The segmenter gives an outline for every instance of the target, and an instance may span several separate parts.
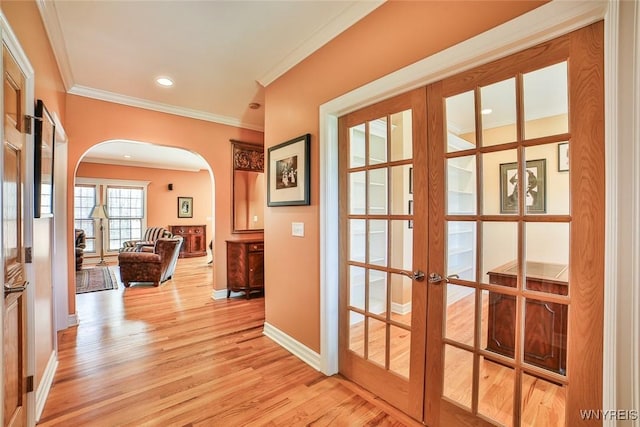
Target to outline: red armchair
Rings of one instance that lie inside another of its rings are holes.
[[[172,238],[163,238],[157,239],[152,252],[120,252],[118,258],[120,269],[120,275],[125,287],[129,287],[131,282],[149,282],[157,286],[161,283],[169,279],[173,276],[183,238],[180,235]]]

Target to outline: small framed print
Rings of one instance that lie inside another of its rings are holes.
[[[310,146],[310,134],[306,134],[272,147],[268,149],[267,196],[267,206],[285,206],[310,205],[310,158],[309,154]]]
[[[539,159],[527,161],[525,173],[526,179],[526,185],[524,189],[525,203],[527,213],[546,213],[546,159]],[[518,163],[512,163],[500,164],[500,191],[501,197],[500,212],[503,214],[514,214],[518,213],[519,206],[518,199],[519,192],[518,187]]]
[[[409,215],[413,215],[413,200],[409,200],[408,203],[408,213]],[[413,219],[409,219],[411,220],[408,220],[408,227],[409,229],[413,229]]]
[[[193,197],[178,197],[178,218],[193,218]]]
[[[413,167],[409,167],[409,194],[413,194]]]
[[[569,171],[569,142],[558,143],[558,171],[561,172],[565,171]]]

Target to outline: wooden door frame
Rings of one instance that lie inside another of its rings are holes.
[[[34,92],[35,72],[3,13],[0,11],[0,31],[2,40],[24,74],[25,80],[25,92],[26,102],[25,115],[34,116]],[[33,133],[26,136],[26,157],[24,189],[23,196],[25,201],[23,217],[24,231],[24,248],[33,247],[33,184],[34,166]],[[27,363],[26,372],[28,376],[35,375],[35,316],[34,312],[35,300],[35,272],[32,264],[25,264],[26,280],[32,284],[26,288],[27,320]],[[34,425],[36,421],[36,392],[27,393],[27,425]],[[4,329],[3,323],[4,313],[0,318],[0,336]],[[4,384],[4,366],[0,363],[1,372],[0,377]],[[4,141],[4,129],[0,126],[0,136]],[[4,269],[3,261],[0,256],[0,269]],[[0,412],[0,423],[4,423],[3,414]],[[2,219],[2,212],[0,208],[0,223]],[[4,114],[1,105],[0,112]],[[1,162],[5,160],[0,156]],[[41,406],[44,407],[44,399]]]
[[[338,262],[338,134],[337,117],[408,90],[440,80],[456,72],[474,67],[552,39],[600,20],[605,20],[605,101],[606,179],[607,209],[605,253],[605,310],[604,332],[606,343],[604,347],[603,408],[617,408],[622,394],[633,395],[636,403],[640,392],[640,380],[616,380],[618,372],[640,372],[639,350],[630,348],[629,342],[638,342],[640,332],[636,327],[621,343],[616,324],[633,324],[634,314],[640,312],[640,297],[630,289],[624,290],[624,295],[631,294],[632,298],[618,298],[614,284],[622,279],[636,284],[640,273],[630,271],[630,265],[639,265],[640,254],[636,254],[621,266],[616,257],[618,241],[625,231],[617,231],[622,223],[627,230],[640,227],[640,213],[634,212],[631,218],[622,215],[618,202],[633,200],[638,206],[640,183],[630,183],[627,187],[619,189],[618,183],[640,175],[640,153],[628,158],[630,170],[622,171],[616,167],[621,159],[619,152],[622,146],[632,151],[631,143],[618,134],[624,122],[634,135],[640,135],[640,119],[630,115],[634,105],[640,105],[640,90],[637,86],[634,97],[618,97],[630,88],[620,82],[615,70],[629,66],[629,61],[638,63],[639,46],[629,46],[625,49],[618,48],[618,41],[640,24],[640,12],[636,11],[635,17],[622,23],[620,5],[614,2],[567,3],[551,2],[524,15],[473,38],[322,104],[319,111],[320,170],[320,310],[320,329],[321,349],[319,369],[328,376],[338,372],[338,275],[334,267]],[[624,366],[616,367],[621,354],[624,359]],[[640,248],[640,238],[636,236],[633,245]],[[624,314],[618,309],[624,304]]]

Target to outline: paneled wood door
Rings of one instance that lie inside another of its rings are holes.
[[[428,426],[574,426],[584,424],[580,411],[602,407],[602,363],[604,248],[604,210],[603,23],[597,23],[554,40],[340,118],[341,257],[340,278],[340,372]]]
[[[27,361],[26,342],[26,278],[24,266],[23,230],[24,224],[23,220],[24,210],[23,196],[25,163],[25,136],[23,132],[25,99],[24,91],[25,79],[14,59],[3,44],[4,84],[4,124],[3,163],[4,167],[2,200],[3,214],[3,242],[2,249],[4,264],[3,358],[4,362],[4,398],[3,413],[5,426],[26,426],[27,404],[26,365]]]

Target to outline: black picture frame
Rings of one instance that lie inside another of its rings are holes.
[[[178,218],[193,218],[193,197],[183,197],[179,196],[177,199],[177,214]]]
[[[267,192],[267,203],[268,207],[282,206],[310,205],[310,134],[306,134],[272,147],[268,149]]]
[[[562,172],[569,171],[569,145],[568,141],[563,143],[559,143],[557,147],[558,149],[558,172]]]
[[[34,217],[39,218],[49,216],[53,216],[54,200],[54,166],[55,144],[55,122],[42,100],[38,99],[36,102],[35,112],[34,139]]]
[[[531,160],[526,162],[527,186],[525,193],[527,198],[526,209],[526,214],[537,213],[546,213],[546,159]],[[513,214],[518,213],[518,191],[517,187],[518,173],[518,164],[515,162],[511,163],[500,164],[500,213]]]
[[[409,167],[409,194],[413,194],[413,167]]]

